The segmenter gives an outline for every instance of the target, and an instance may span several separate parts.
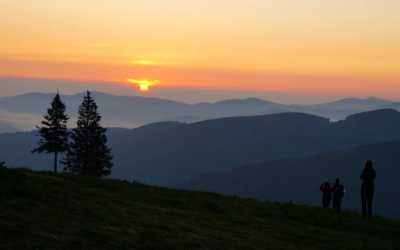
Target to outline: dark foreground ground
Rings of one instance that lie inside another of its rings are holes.
[[[360,219],[359,214],[347,213],[339,216],[332,212],[312,207],[270,203],[206,193],[179,191],[109,180],[100,180],[64,175],[32,172],[24,170],[12,170],[0,169],[0,249],[36,249],[41,250],[74,249],[95,250],[108,249],[172,249],[176,250],[205,249],[225,250],[234,249],[364,249],[400,249],[400,222],[381,219],[368,223]]]

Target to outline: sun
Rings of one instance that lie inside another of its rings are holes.
[[[153,65],[157,64],[154,61],[150,60],[135,60],[131,61],[132,64],[146,66]]]
[[[141,92],[146,92],[150,91],[151,87],[152,87],[155,85],[160,83],[160,81],[158,80],[139,79],[138,79],[128,79],[128,82],[135,85]]]
[[[148,84],[143,84],[145,83],[139,85],[139,90],[143,92],[148,92],[150,89],[150,85]]]

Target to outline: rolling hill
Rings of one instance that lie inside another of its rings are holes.
[[[400,138],[400,113],[393,110],[381,110],[354,115],[343,121],[337,122],[331,122],[327,119],[311,115],[295,113],[288,113],[260,116],[228,118],[205,121],[191,124],[171,122],[153,124],[134,129],[109,129],[109,140],[114,156],[114,161],[116,166],[113,170],[113,177],[131,180],[135,179],[150,184],[168,186],[186,183],[192,178],[200,175],[224,172],[234,168],[253,163],[297,157],[303,157],[367,144],[380,143]],[[36,166],[40,170],[51,169],[51,156],[43,155],[32,155],[30,152],[38,140],[34,132],[0,135],[0,159],[4,160],[13,166]]]
[[[347,213],[338,215],[329,210],[297,205],[272,203],[206,193],[172,190],[112,180],[101,180],[74,176],[32,172],[24,170],[14,170],[0,169],[0,215],[0,248],[5,250],[18,249],[39,249],[44,250],[83,249],[87,250],[102,249],[146,249],[161,250],[200,249],[204,250],[233,249],[300,249],[352,249],[356,250],[377,249],[388,250],[400,248],[400,222],[376,218],[370,223],[361,220],[359,214]]]
[[[326,119],[305,114],[289,113],[261,116],[228,118],[212,120],[189,124],[175,123],[161,123],[123,132],[110,138],[115,157],[115,162],[118,167],[114,169],[114,176],[120,178],[134,178],[147,183],[168,186],[183,183],[193,177],[204,174],[223,172],[230,169],[251,163],[305,156],[368,144],[384,142],[400,138],[400,113],[393,110],[381,110],[352,116],[343,121],[333,123]]]

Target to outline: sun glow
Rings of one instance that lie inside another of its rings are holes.
[[[143,92],[147,92],[150,91],[150,88],[157,84],[161,83],[160,82],[159,80],[155,80],[141,79],[128,79],[128,82],[132,84],[133,84],[138,87],[139,91]]]
[[[130,62],[133,64],[138,65],[148,66],[149,65],[155,65],[156,63],[154,61],[150,60],[135,60]]]

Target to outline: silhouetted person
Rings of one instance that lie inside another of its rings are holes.
[[[333,207],[336,211],[340,213],[345,190],[344,186],[340,183],[340,179],[338,178],[337,177],[335,184],[332,189],[333,195]]]
[[[361,191],[362,207],[363,218],[372,218],[373,213],[372,211],[372,207],[375,188],[375,184],[374,184],[376,176],[376,172],[373,166],[373,162],[370,160],[368,160],[365,165],[365,167],[360,177],[362,181]]]
[[[322,193],[322,202],[323,208],[327,208],[331,205],[330,204],[332,197],[331,192],[331,188],[329,182],[325,182],[320,185],[320,190]]]

